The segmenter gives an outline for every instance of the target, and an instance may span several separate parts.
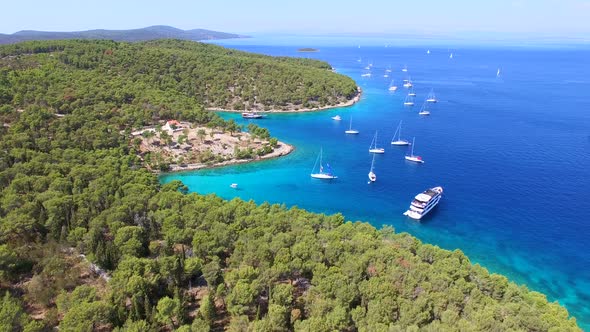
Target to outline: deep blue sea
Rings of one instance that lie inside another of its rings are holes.
[[[472,261],[542,293],[564,305],[584,329],[590,329],[590,47],[475,47],[403,46],[381,42],[366,43],[356,40],[254,38],[219,42],[225,46],[257,53],[317,58],[329,62],[337,72],[352,77],[363,90],[362,100],[351,107],[301,114],[272,114],[256,123],[269,129],[272,135],[295,146],[296,150],[287,157],[243,165],[191,172],[162,175],[161,182],[179,179],[195,192],[216,194],[227,199],[237,197],[258,202],[283,203],[322,213],[343,213],[348,220],[366,221],[377,227],[390,224],[399,232],[409,232],[421,240],[451,250],[462,249]],[[419,223],[402,216],[415,194],[436,185],[444,186],[444,196],[439,206]],[[425,164],[415,164],[404,161],[407,148],[391,146],[390,142],[399,120],[403,120],[403,139],[416,139],[415,154],[423,157]],[[330,182],[309,178],[320,147],[339,178]],[[376,130],[379,134],[378,145],[386,149],[385,154],[376,156],[375,169],[378,179],[373,185],[366,184],[372,156],[367,151]],[[403,107],[407,90],[400,86],[406,75],[411,76],[416,94],[416,107]],[[430,117],[421,117],[416,113],[431,88],[440,101],[432,107]],[[359,136],[344,135],[352,115],[352,128],[360,130]],[[318,53],[297,53],[298,47],[316,47]],[[392,77],[400,87],[396,93],[388,92]],[[224,117],[248,124],[237,115],[225,113]],[[362,77],[368,64],[372,64],[371,78]],[[392,70],[389,78],[382,77],[388,67]],[[339,123],[330,118],[337,114],[343,118]],[[228,187],[232,183],[239,183],[239,190]],[[406,65],[408,73],[400,71]]]

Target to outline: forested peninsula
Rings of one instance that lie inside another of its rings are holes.
[[[102,331],[493,331],[581,331],[566,309],[538,294],[474,264],[461,252],[443,250],[388,227],[378,230],[367,223],[346,221],[343,215],[313,214],[295,207],[247,202],[191,193],[178,181],[162,185],[151,170],[133,132],[170,123],[171,119],[221,131],[236,131],[236,126],[205,110],[209,107],[255,106],[275,108],[336,103],[356,96],[356,86],[351,79],[332,73],[327,63],[302,59],[274,58],[189,42],[167,40],[132,44],[104,41],[69,41],[31,42],[0,47],[0,249],[0,331]],[[252,135],[267,136],[263,129],[251,127]]]
[[[183,30],[169,26],[157,25],[138,29],[116,30],[110,30],[100,29],[83,31],[63,32],[42,31],[28,30],[19,31],[12,34],[0,34],[0,44],[9,44],[27,41],[44,40],[83,39],[101,39],[132,42],[143,41],[158,39],[177,39],[197,41],[202,40],[220,39],[241,38],[249,38],[246,36],[203,29],[199,29]]]

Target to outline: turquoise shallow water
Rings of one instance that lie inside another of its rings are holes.
[[[347,219],[367,221],[376,226],[391,225],[398,231],[407,231],[423,241],[449,249],[461,249],[475,262],[548,295],[549,299],[564,304],[585,330],[590,330],[590,177],[590,105],[587,92],[590,88],[590,49],[566,50],[489,48],[431,49],[426,55],[426,47],[399,47],[340,45],[313,39],[313,44],[276,42],[265,44],[260,39],[225,41],[228,46],[264,54],[314,57],[330,62],[338,72],[351,76],[363,89],[362,101],[349,108],[302,114],[273,114],[256,123],[269,129],[272,135],[297,147],[291,155],[278,159],[201,171],[161,175],[161,181],[182,180],[193,192],[215,193],[226,199],[237,197],[258,202],[282,203],[324,213],[342,212]],[[420,224],[401,216],[416,193],[436,185],[444,186],[445,194],[439,206]],[[407,108],[402,105],[405,94],[403,87],[393,94],[387,91],[390,79],[382,76],[390,65],[392,76],[400,86],[405,74],[399,70],[405,65],[415,84],[417,107]],[[416,137],[415,153],[424,157],[424,165],[411,164],[404,160],[406,148],[389,145],[399,120],[404,122],[403,135],[407,140]],[[340,179],[330,182],[309,178],[320,147]],[[386,149],[386,154],[376,156],[375,167],[378,178],[376,184],[366,184],[372,156],[367,151],[375,130],[379,130],[379,145]],[[439,100],[427,118],[417,116],[419,105],[433,88]],[[351,114],[354,128],[360,130],[358,137],[344,135]],[[318,53],[296,53],[297,47],[319,47]],[[360,77],[369,61],[373,64],[372,78]],[[238,115],[221,114],[247,125]],[[341,123],[330,119],[336,114],[343,116]],[[232,183],[239,183],[239,190],[228,187]],[[500,66],[501,77],[495,77]]]

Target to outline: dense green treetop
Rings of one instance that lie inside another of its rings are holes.
[[[208,107],[242,110],[246,108],[291,110],[304,107],[317,107],[337,104],[351,99],[357,94],[356,85],[351,78],[330,72],[330,64],[316,60],[258,55],[224,48],[219,46],[178,40],[159,40],[139,43],[121,43],[110,41],[36,41],[0,47],[0,68],[15,70],[18,75],[6,77],[11,88],[1,92],[0,97],[17,105],[25,105],[32,102],[31,98],[41,98],[59,113],[67,113],[89,98],[99,98],[107,103],[113,102],[117,105],[130,104],[143,111],[151,111],[149,106],[179,108],[197,105]],[[45,92],[27,90],[31,83],[38,84]],[[118,94],[112,95],[108,92],[117,90]],[[145,106],[146,100],[153,104]]]
[[[134,44],[70,41],[29,43],[0,48],[3,53],[0,63],[0,164],[0,331],[46,331],[58,326],[60,331],[247,331],[580,331],[575,320],[558,303],[549,303],[544,295],[531,291],[470,262],[460,250],[448,251],[423,243],[406,233],[396,234],[391,226],[378,230],[366,223],[346,221],[342,215],[313,214],[300,209],[236,199],[227,202],[216,196],[191,193],[178,181],[163,185],[144,168],[126,134],[132,127],[172,117],[219,127],[223,125],[212,113],[205,112],[192,92],[191,77],[200,77],[201,85],[216,86],[227,79],[218,74],[203,79],[199,60],[223,74],[220,58],[242,59],[245,72],[268,67],[281,71],[304,67],[312,74],[333,78],[321,62],[257,56],[207,45],[173,41]],[[249,128],[257,137],[269,136],[268,131],[253,126]]]

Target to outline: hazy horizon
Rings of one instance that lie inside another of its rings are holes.
[[[10,2],[3,5],[5,13],[11,13],[0,21],[0,33],[9,34],[23,30],[56,31],[78,31],[99,29],[118,30],[134,29],[157,25],[167,25],[186,30],[198,28],[240,34],[292,34],[307,35],[311,34],[334,35],[345,34],[364,35],[440,35],[476,38],[480,36],[491,36],[495,38],[518,38],[537,39],[542,38],[587,39],[590,34],[590,24],[586,16],[590,9],[590,0],[546,0],[542,1],[522,0],[501,0],[490,3],[481,3],[462,0],[450,0],[443,2],[432,0],[420,0],[409,3],[396,3],[373,0],[360,3],[347,0],[336,2],[317,2],[309,0],[301,0],[294,3],[269,3],[259,0],[244,2],[233,0],[215,3],[211,2],[193,2],[174,0],[163,3],[152,0],[119,2],[110,0],[94,3],[80,3],[69,0],[57,0],[49,3],[38,1],[32,3]]]

